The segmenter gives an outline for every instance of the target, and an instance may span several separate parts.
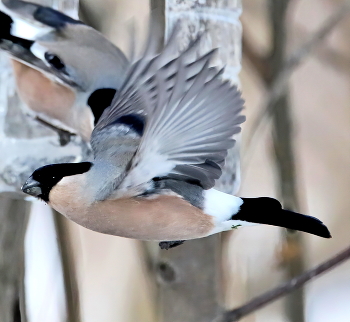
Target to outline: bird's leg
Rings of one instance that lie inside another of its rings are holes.
[[[57,133],[59,137],[59,140],[60,146],[64,146],[68,144],[70,141],[72,136],[75,136],[76,134],[70,132],[63,129],[57,127],[45,121],[39,117],[36,117],[35,120],[39,122],[41,124],[51,129]]]
[[[181,245],[186,241],[182,240],[178,240],[180,241],[164,241],[159,243],[159,247],[162,249],[168,250],[168,249],[176,247]]]

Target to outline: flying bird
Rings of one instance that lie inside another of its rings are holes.
[[[194,58],[200,41],[199,36],[180,54],[176,54],[176,28],[161,53],[154,55],[154,47],[150,41],[142,58],[130,67],[126,79],[109,108],[105,110],[95,126],[91,138],[94,160],[90,162],[53,164],[37,169],[22,187],[23,192],[41,199],[71,220],[89,229],[102,233],[137,239],[159,241],[161,247],[166,249],[180,245],[186,240],[200,238],[250,224],[268,224],[302,231],[326,238],[331,237],[327,228],[319,219],[283,209],[279,201],[272,198],[243,198],[227,194],[214,189],[215,182],[221,175],[227,151],[234,146],[233,136],[240,132],[240,124],[246,119],[241,114],[244,103],[238,88],[221,78],[223,71],[211,66],[210,62],[216,51],[211,51],[198,59]]]
[[[96,30],[54,9],[23,1],[15,0],[0,0],[0,48],[10,54],[19,95],[26,104],[28,108],[26,112],[44,123],[81,136],[85,141],[89,141],[93,129],[104,109],[109,106],[116,92],[122,85],[125,79],[126,73],[130,65],[128,60],[121,50],[115,46]]]

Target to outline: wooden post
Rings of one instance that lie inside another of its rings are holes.
[[[23,300],[24,256],[24,239],[25,231],[28,215],[30,208],[30,203],[20,200],[15,200],[5,197],[0,197],[0,202],[1,206],[0,211],[0,287],[0,321],[4,322],[25,321],[24,302],[20,303],[20,299]],[[21,314],[21,320],[17,319]],[[21,308],[22,310],[20,315]]]
[[[20,193],[20,187],[35,168],[42,165],[69,158],[73,161],[75,157],[81,154],[81,147],[79,143],[70,144],[63,148],[57,148],[53,143],[52,137],[56,135],[43,127],[33,120],[24,115],[20,107],[22,103],[15,91],[15,86],[7,54],[0,53],[0,148],[2,152],[0,163],[0,287],[0,322],[26,322],[24,284],[24,240],[28,217],[30,210],[30,203],[21,199],[25,196]],[[78,0],[39,0],[34,2],[50,6],[72,14],[75,9],[76,13]]]
[[[221,243],[219,234],[211,237],[187,242],[183,245],[167,251],[165,250],[160,251],[156,266],[156,272],[160,287],[160,321],[165,322],[210,322],[220,313],[221,309],[219,301],[222,291],[220,283],[221,259]],[[241,46],[241,28],[239,17],[241,10],[240,1],[230,1],[214,0],[210,1],[190,0],[184,1],[174,0],[160,1],[154,0],[150,2],[153,7],[165,5],[165,39],[176,21],[181,20],[181,36],[178,40],[178,46],[179,50],[183,49],[198,32],[207,31],[201,42],[200,55],[215,47],[219,47],[219,52],[214,63],[219,66],[227,65],[224,77],[237,83],[240,68]],[[218,183],[217,188],[231,193],[235,190],[237,175],[237,150],[231,151],[223,177]]]

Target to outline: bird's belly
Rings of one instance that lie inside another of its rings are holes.
[[[135,198],[114,200],[107,200],[95,203],[86,209],[72,209],[64,214],[70,219],[79,224],[89,229],[103,233],[113,235],[144,240],[156,240],[160,241],[183,240],[198,238],[208,236],[214,227],[213,218],[181,198],[176,196],[171,196],[161,195],[153,198],[143,198],[139,197]]]

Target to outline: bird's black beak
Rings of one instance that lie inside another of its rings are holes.
[[[40,186],[40,183],[32,178],[31,176],[25,183],[22,187],[21,189],[23,192],[32,196],[37,197],[42,194],[42,190]]]

